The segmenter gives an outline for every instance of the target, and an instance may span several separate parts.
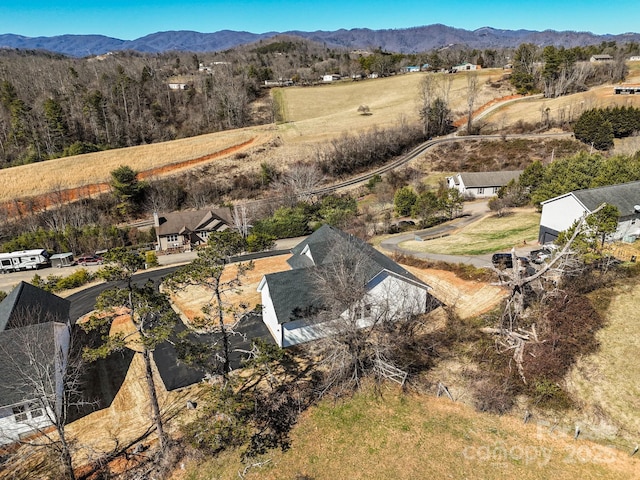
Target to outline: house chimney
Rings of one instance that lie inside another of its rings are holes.
[[[158,213],[155,210],[153,213],[154,225],[154,227],[157,228],[160,226]]]

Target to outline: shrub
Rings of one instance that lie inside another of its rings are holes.
[[[154,267],[159,265],[157,255],[155,251],[150,250],[145,252],[145,262],[147,266],[148,267]]]

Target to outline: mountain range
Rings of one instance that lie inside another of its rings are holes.
[[[191,31],[170,31],[154,33],[134,40],[123,40],[100,35],[65,35],[49,37],[28,37],[12,34],[0,34],[0,48],[43,50],[75,57],[83,57],[124,50],[130,50],[146,53],[158,53],[170,51],[216,52],[280,35],[296,36],[325,44],[331,47],[341,47],[350,49],[379,48],[385,51],[403,53],[416,53],[456,45],[479,49],[513,47],[526,43],[544,46],[549,45],[572,47],[598,44],[604,41],[614,41],[619,43],[640,42],[640,33],[628,33],[617,35],[598,35],[588,32],[546,30],[542,31],[497,29],[486,27],[471,31],[438,24],[400,29],[373,30],[364,28],[346,30],[305,32],[301,31],[275,32],[256,34],[248,32],[224,30],[212,33],[202,33]]]

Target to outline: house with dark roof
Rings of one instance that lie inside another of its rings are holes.
[[[68,357],[71,327],[69,317],[70,302],[22,281],[0,304],[0,445],[12,443],[51,425],[55,410],[61,407],[64,375]]]
[[[640,181],[575,191],[549,199],[541,203],[542,209],[539,232],[539,242],[542,244],[554,242],[559,233],[569,228],[584,215],[592,212],[604,203],[617,207],[619,213],[618,226],[615,232],[607,237],[606,241],[635,241],[640,235]]]
[[[189,251],[195,247],[206,243],[209,235],[213,232],[223,231],[229,228],[233,223],[231,212],[228,208],[174,212],[160,215],[154,212],[154,226],[156,231],[158,251]]]
[[[349,246],[351,251],[357,252],[355,268],[362,272],[362,281],[364,285],[364,293],[356,308],[359,316],[357,320],[359,327],[370,326],[382,312],[393,318],[426,312],[441,304],[430,294],[430,287],[398,264],[361,240],[329,225],[323,226],[291,250],[292,255],[287,261],[292,270],[264,275],[258,287],[262,301],[262,313],[263,321],[279,347],[287,347],[321,338],[329,334],[330,330],[317,314],[325,309],[329,302],[317,288],[318,274],[330,279],[337,263],[343,261],[341,257]],[[354,305],[344,305],[345,311],[354,311]]]
[[[484,198],[496,196],[500,188],[506,185],[511,181],[519,178],[523,171],[519,170],[517,171],[470,172],[457,174],[446,178],[448,188],[456,188],[464,197],[480,198]]]

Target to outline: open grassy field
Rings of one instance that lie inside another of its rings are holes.
[[[350,82],[314,87],[295,87],[279,90],[279,97],[283,98],[287,121],[276,127],[272,125],[221,132],[167,142],[82,155],[0,170],[0,202],[92,185],[102,185],[91,193],[103,191],[110,178],[110,172],[122,164],[148,175],[160,176],[193,167],[193,161],[233,163],[246,167],[249,161],[255,167],[265,160],[280,165],[302,159],[309,155],[308,146],[340,135],[378,126],[383,127],[399,122],[402,117],[414,122],[418,117],[418,86],[425,73],[417,73],[359,82]],[[479,73],[482,90],[478,97],[477,106],[505,95],[510,91],[489,87],[487,83],[498,79],[502,71],[485,70]],[[452,109],[464,111],[466,84],[466,75],[454,76],[450,94]],[[236,161],[233,153],[264,145],[275,137],[279,138],[280,148],[276,151],[260,148],[264,154]],[[364,103],[370,106],[373,115],[364,116],[357,113],[358,106]]]
[[[509,250],[515,246],[537,242],[540,216],[533,208],[516,209],[506,216],[500,217],[493,215],[488,215],[481,220],[464,227],[459,231],[449,236],[425,241],[409,241],[400,243],[400,247],[417,252],[424,252],[453,255],[478,255]]]
[[[341,82],[312,88],[300,87],[282,89],[286,123],[279,125],[283,138],[293,142],[328,139],[340,134],[378,126],[396,125],[401,118],[411,121],[417,121],[420,106],[419,87],[427,73],[413,73],[357,82]],[[496,82],[505,74],[501,69],[478,70],[478,82],[481,88],[476,103],[476,107],[513,93],[507,83],[498,88],[489,85]],[[449,94],[450,106],[455,118],[465,114],[466,110],[467,74],[437,74],[442,76],[444,81],[452,80]],[[357,110],[360,105],[370,106],[371,115],[360,115]]]
[[[476,413],[470,407],[441,398],[400,393],[396,388],[383,388],[382,397],[376,397],[368,389],[345,401],[326,400],[306,413],[293,431],[291,449],[285,452],[271,452],[264,460],[271,460],[264,466],[251,469],[245,478],[266,480],[287,479],[350,479],[393,480],[430,478],[463,479],[514,479],[535,480],[547,478],[563,479],[617,479],[636,478],[640,460],[625,452],[582,440],[574,441],[569,434],[555,429],[552,433],[547,425],[524,424],[518,419]],[[243,468],[235,451],[206,462],[172,478],[195,480],[234,479]]]
[[[235,130],[160,143],[74,156],[0,170],[0,202],[85,186],[105,183],[110,180],[110,172],[122,165],[127,165],[138,171],[161,176],[165,167],[173,166],[184,169],[191,166],[187,162],[211,156],[211,160],[230,155],[241,149],[264,142],[272,137],[267,128],[262,127]]]
[[[615,105],[640,107],[640,97],[636,95],[615,95],[613,89],[614,85],[603,85],[586,91],[553,99],[538,98],[523,102],[512,103],[496,110],[484,117],[484,121],[502,127],[512,125],[519,120],[526,122],[533,123],[541,121],[545,112],[548,108],[550,121],[574,121],[586,110],[594,108],[602,108]],[[629,63],[630,67],[629,75],[624,83],[633,84],[640,83],[640,62]]]
[[[640,319],[637,314],[640,295],[640,285],[629,285],[619,288],[606,313],[607,325],[596,335],[600,346],[597,353],[579,360],[567,378],[569,390],[584,402],[586,416],[601,429],[601,433],[613,436],[620,434],[635,438],[640,430],[640,381],[640,365],[635,361],[640,354],[640,338],[637,334],[640,324]]]
[[[121,165],[127,165],[138,171],[154,176],[168,175],[198,165],[224,162],[234,169],[256,168],[265,161],[283,166],[309,157],[315,145],[346,133],[353,133],[375,127],[385,127],[403,121],[417,121],[419,106],[419,86],[426,73],[414,73],[377,79],[354,82],[348,81],[314,87],[292,87],[273,91],[282,103],[285,121],[277,126],[271,125],[216,133],[175,141],[88,154],[0,170],[0,203],[22,198],[90,186],[95,188],[86,188],[85,194],[105,191],[110,171]],[[493,112],[483,120],[501,126],[511,125],[519,120],[535,122],[540,120],[542,112],[548,108],[552,119],[577,117],[583,109],[614,103],[640,105],[640,97],[613,95],[611,86],[603,86],[587,92],[551,100],[544,99],[515,103]],[[500,81],[504,74],[502,69],[488,69],[477,72],[480,88],[474,109],[498,99],[513,94],[508,82]],[[463,118],[467,109],[467,74],[442,74],[446,84],[450,81],[449,102],[455,118]],[[640,77],[640,67],[633,66],[629,82],[637,81]],[[363,104],[369,106],[372,115],[360,115],[357,110]],[[250,153],[240,162],[233,157],[240,150]],[[265,145],[277,138],[278,148]]]

